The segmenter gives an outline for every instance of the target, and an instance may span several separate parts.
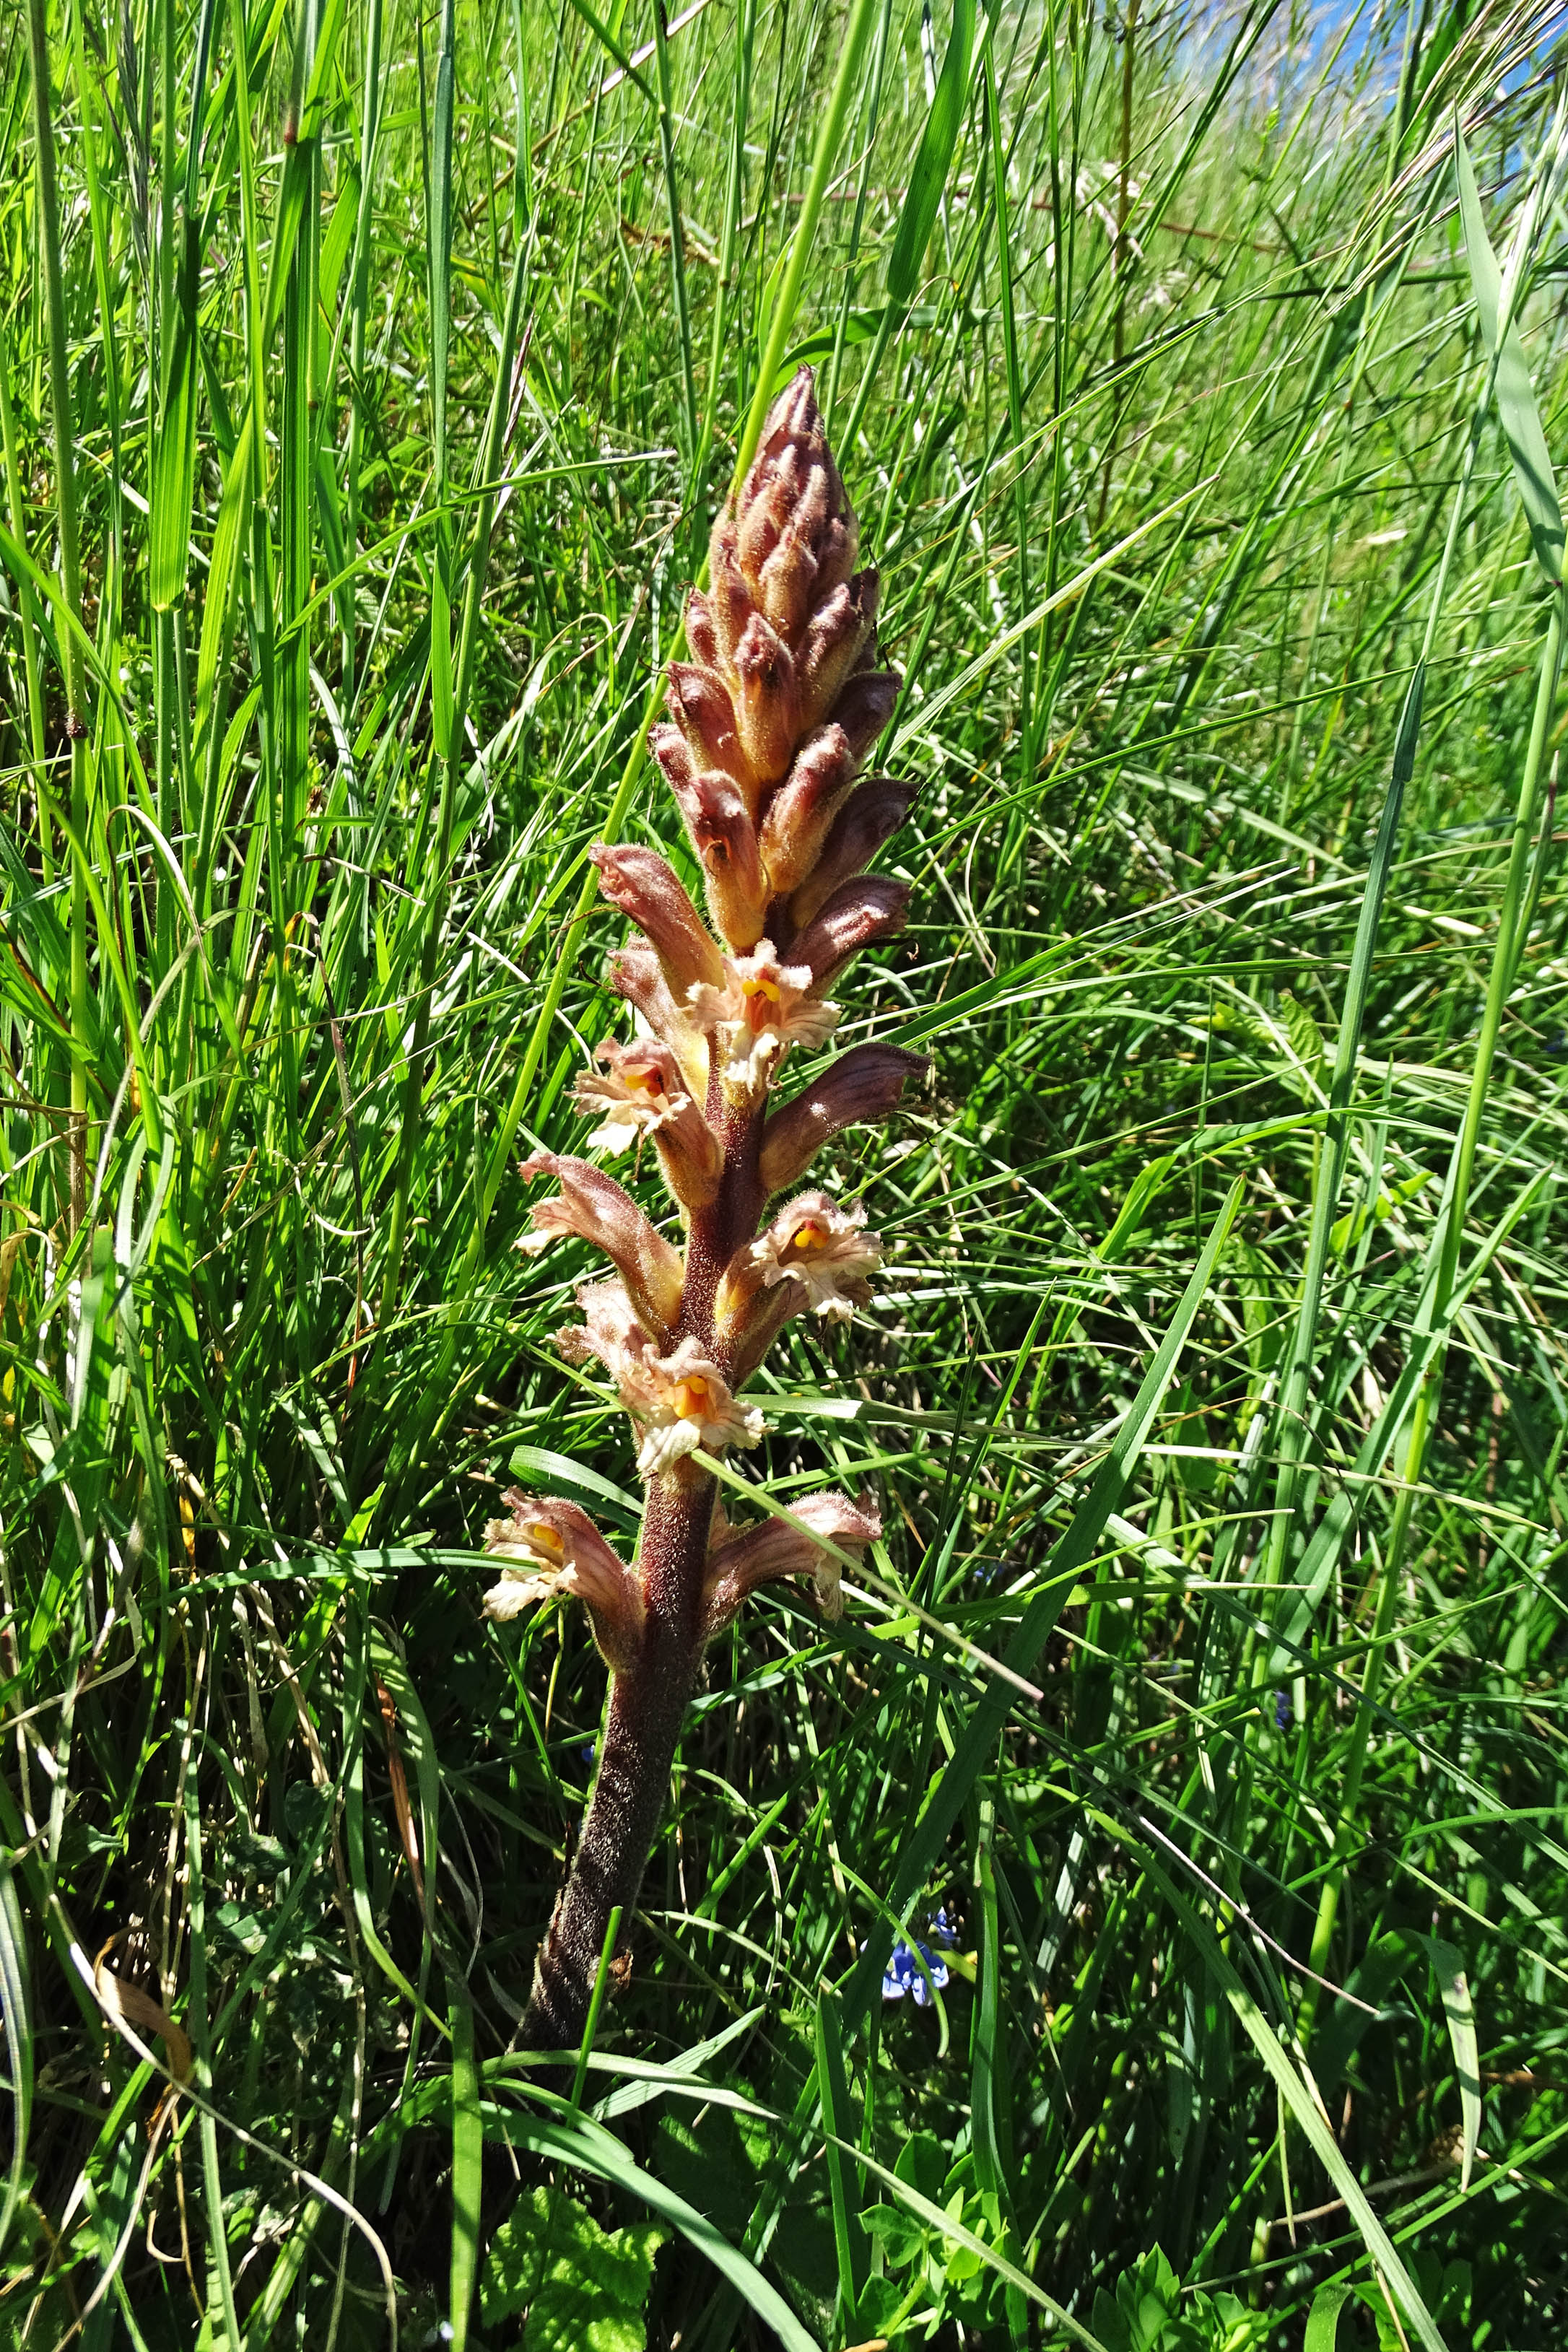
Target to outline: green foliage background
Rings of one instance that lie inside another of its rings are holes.
[[[1562,27],[1550,10],[1433,0],[1407,11],[712,0],[667,21],[637,0],[29,0],[0,24],[0,1519],[5,2181],[0,2341],[37,2347],[756,2346],[1388,2347],[1548,2352],[1568,2326],[1564,2231],[1564,961],[1552,504],[1537,460],[1564,445]],[[836,1146],[831,1171],[890,1244],[877,1306],[847,1332],[796,1331],[766,1398],[773,1492],[870,1482],[889,1530],[842,1626],[771,1596],[711,1655],[645,1889],[632,1986],[606,2008],[588,2069],[530,2064],[513,2045],[521,1998],[586,1787],[605,1675],[579,1622],[485,1624],[479,1541],[500,1482],[576,1494],[630,1541],[637,1510],[625,1423],[550,1348],[577,1265],[521,1261],[522,1150],[579,1142],[565,1088],[612,1017],[586,845],[607,829],[671,842],[641,748],[651,697],[758,392],[812,360],[907,686],[882,757],[925,789],[887,861],[916,885],[910,934],[855,976],[847,1030],[931,1050],[936,1087],[892,1132]],[[1455,191],[1458,115],[1520,340],[1494,371]],[[938,1999],[883,2002],[883,1961],[942,1907],[958,1928]]]

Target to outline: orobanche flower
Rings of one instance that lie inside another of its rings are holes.
[[[726,1057],[721,1066],[726,1087],[749,1097],[765,1085],[779,1056],[791,1043],[810,1048],[825,1043],[837,1023],[838,1007],[812,1000],[813,973],[808,966],[784,964],[765,938],[751,955],[725,959],[723,980],[718,987],[700,982],[692,988],[689,1001],[695,1025],[716,1036]]]
[[[618,1384],[632,1366],[656,1351],[652,1338],[637,1315],[624,1282],[615,1279],[579,1286],[576,1296],[585,1319],[582,1325],[565,1327],[556,1336],[556,1344],[568,1360],[577,1364],[595,1358]]]
[[[800,1575],[811,1578],[824,1615],[834,1620],[842,1613],[841,1568],[835,1552],[847,1552],[855,1558],[881,1535],[881,1519],[866,1496],[854,1505],[845,1496],[832,1492],[803,1498],[791,1507],[789,1517],[771,1517],[760,1525],[738,1530],[729,1527],[721,1504],[716,1502],[704,1596],[706,1631],[710,1638],[732,1620],[745,1596],[763,1583]]]
[[[587,1138],[590,1147],[619,1154],[646,1137],[653,1139],[672,1192],[687,1208],[705,1206],[716,1193],[722,1169],[721,1146],[688,1089],[675,1055],[668,1046],[647,1039],[625,1046],[610,1041],[598,1046],[596,1059],[606,1066],[604,1075],[583,1073],[574,1083],[574,1100],[585,1114],[604,1113],[600,1126]]]
[[[763,1432],[763,1417],[757,1408],[742,1406],[734,1398],[722,1373],[694,1338],[688,1338],[668,1357],[645,1356],[629,1360],[620,1377],[620,1396],[641,1435],[637,1466],[645,1477],[657,1477],[700,1447],[716,1454],[735,1444],[746,1448],[759,1444]]]
[[[840,1210],[825,1192],[812,1191],[788,1204],[751,1246],[750,1261],[763,1286],[792,1281],[802,1286],[812,1310],[830,1320],[849,1320],[856,1307],[868,1303],[868,1277],[881,1265],[880,1236],[865,1232],[862,1209]]]
[[[501,1622],[541,1602],[564,1595],[581,1600],[587,1608],[600,1651],[613,1669],[623,1668],[635,1659],[647,1612],[638,1579],[612,1550],[586,1512],[564,1498],[537,1499],[514,1487],[503,1498],[511,1517],[489,1522],[485,1531],[486,1549],[502,1564],[500,1580],[484,1596],[487,1613]]]
[[[582,1319],[558,1335],[568,1361],[601,1365],[631,1422],[647,1498],[636,1566],[627,1568],[578,1505],[511,1492],[485,1539],[501,1571],[484,1605],[497,1621],[565,1595],[584,1601],[612,1676],[609,1703],[574,1861],[541,1949],[523,2034],[533,2047],[578,2045],[614,1909],[629,1924],[663,1806],[682,1719],[707,1646],[761,1584],[808,1578],[826,1616],[840,1611],[840,1571],[882,1533],[871,1498],[806,1494],[750,1528],[729,1525],[710,1458],[761,1443],[763,1416],[739,1393],[791,1317],[810,1311],[833,1325],[868,1303],[881,1246],[859,1211],[811,1190],[768,1212],[845,1128],[884,1120],[927,1066],[922,1057],[869,1042],[840,1056],[787,1102],[776,1095],[792,1047],[814,1053],[832,1037],[840,1009],[825,999],[859,953],[895,936],[905,921],[909,884],[866,869],[910,814],[914,785],[860,771],[893,712],[900,680],[877,663],[878,574],[858,565],[858,532],[818,415],[810,371],[803,368],[769,413],[742,485],[713,529],[706,587],[686,604],[687,656],[669,665],[666,712],[648,745],[683,820],[707,901],[707,923],[668,859],[648,845],[596,844],[590,853],[605,896],[639,932],[610,957],[605,981],[641,1024],[636,1039],[604,1043],[574,1090],[595,1150],[620,1154],[651,1141],[677,1213],[665,1230],[591,1160],[543,1152],[523,1163],[523,1177],[552,1176],[559,1190],[533,1205],[527,1253],[570,1237],[603,1250],[616,1276],[578,1288]]]

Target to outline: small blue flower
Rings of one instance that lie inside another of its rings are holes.
[[[944,1962],[935,1956],[929,1945],[918,1940],[913,1948],[904,1941],[896,1945],[883,1978],[881,1990],[884,2001],[900,2001],[910,1994],[917,2007],[923,2008],[931,2004],[932,1990],[941,1990],[949,1983],[949,1971]]]
[[[930,1929],[936,1943],[943,1948],[952,1948],[956,1942],[956,1931],[949,1918],[944,1906],[941,1906],[936,1914],[928,1923]]]
[[[1274,1694],[1274,1710],[1276,1727],[1281,1732],[1288,1730],[1293,1720],[1293,1709],[1289,1694],[1283,1689]]]
[[[590,1739],[581,1745],[579,1752],[585,1764],[592,1765],[596,1752],[596,1740]]]

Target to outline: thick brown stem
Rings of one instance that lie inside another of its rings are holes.
[[[611,1913],[617,1906],[630,1917],[665,1805],[675,1748],[701,1657],[701,1602],[715,1489],[712,1477],[684,1465],[653,1482],[638,1557],[647,1612],[641,1653],[634,1668],[615,1678],[594,1788],[574,1860],[540,1953],[523,2032],[531,2047],[574,2047],[581,2039]],[[758,1168],[763,1111],[725,1115],[716,1101],[715,1122],[724,1146],[724,1171],[714,1202],[690,1218],[681,1328],[713,1351],[727,1377],[732,1370],[713,1325],[716,1284],[735,1250],[754,1234],[763,1202]]]
[[[684,1468],[657,1480],[649,1493],[640,1558],[647,1612],[642,1651],[633,1669],[615,1678],[595,1783],[571,1871],[538,1958],[532,1991],[523,2022],[523,2041],[535,2049],[574,2047],[581,2040],[611,1913],[617,1906],[629,1921],[667,1800],[675,1748],[701,1655],[700,1611],[714,1493],[713,1478]]]
[[[723,1146],[723,1167],[718,1192],[710,1206],[692,1213],[687,1244],[682,1328],[710,1351],[726,1378],[733,1378],[734,1367],[725,1336],[714,1328],[714,1306],[718,1285],[735,1253],[755,1236],[766,1197],[759,1170],[764,1107],[737,1110],[724,1105],[717,1082],[710,1090],[708,1116]]]

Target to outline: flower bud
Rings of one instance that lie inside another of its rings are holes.
[[[879,576],[875,569],[866,569],[838,587],[816,608],[807,627],[796,661],[796,685],[800,729],[811,728],[828,716],[837,698],[872,639],[879,597]]]
[[[830,716],[844,730],[858,767],[864,760],[891,716],[902,681],[899,672],[865,667],[851,674],[834,706]]]
[[[741,568],[736,552],[734,524],[722,517],[715,526],[710,542],[709,601],[715,641],[715,661],[721,668],[733,664],[736,647],[757,610],[756,598]]]
[[[787,646],[763,614],[753,612],[735,646],[732,658],[736,683],[736,717],[741,743],[752,771],[763,784],[783,777],[803,730],[797,713],[794,659]]]
[[[869,1496],[863,1494],[856,1505],[841,1494],[828,1493],[798,1499],[788,1512],[745,1529],[733,1530],[716,1510],[704,1591],[704,1637],[710,1640],[732,1620],[746,1594],[763,1583],[797,1575],[811,1575],[824,1615],[835,1619],[842,1611],[839,1562],[825,1546],[857,1556],[882,1535],[880,1518]]]
[[[721,769],[698,770],[689,746],[677,727],[660,724],[650,731],[649,745],[679,805],[705,875],[710,914],[731,949],[749,950],[760,937],[769,892],[762,864],[756,831],[745,803],[732,779]]]
[[[860,874],[904,822],[919,786],[878,775],[858,784],[838,810],[815,866],[793,895],[788,913],[796,933],[805,929],[842,884]]]
[[[872,1043],[853,1047],[791,1102],[770,1116],[763,1131],[760,1165],[763,1188],[769,1196],[790,1187],[805,1173],[817,1151],[837,1134],[853,1126],[876,1122],[887,1117],[899,1103],[905,1084],[922,1078],[930,1066],[926,1057],[896,1047]]]
[[[792,520],[800,528],[820,565],[825,556],[841,560],[846,538],[855,528],[839,473],[828,445],[810,370],[803,367],[774,402],[764,422],[756,453],[738,499],[739,535],[744,559],[756,578]],[[854,559],[851,537],[849,563],[822,583],[824,593],[847,575]]]
[[[861,876],[841,885],[792,946],[791,958],[812,970],[812,995],[819,994],[858,953],[868,946],[901,929],[911,886],[883,876]]]
[[[720,662],[720,648],[714,616],[710,598],[694,588],[689,593],[685,606],[684,627],[688,645],[697,663],[709,669],[716,669]]]
[[[656,1230],[619,1184],[591,1163],[570,1156],[540,1152],[522,1163],[519,1173],[525,1179],[542,1174],[552,1175],[562,1187],[559,1194],[534,1204],[531,1215],[535,1231],[518,1244],[530,1254],[537,1254],[557,1236],[574,1235],[600,1247],[617,1266],[637,1315],[659,1337],[672,1332],[679,1318],[684,1269],[680,1255]]]
[[[797,755],[789,774],[769,803],[761,827],[761,850],[771,893],[787,897],[814,867],[835,816],[852,783],[857,768],[843,728],[830,723],[807,739]]]
[[[595,844],[588,855],[598,870],[603,895],[641,928],[657,953],[671,994],[680,1003],[694,984],[720,984],[723,971],[723,955],[702,924],[684,887],[666,860],[652,850],[633,845]]]
[[[738,734],[734,706],[731,695],[715,669],[690,663],[673,663],[669,666],[667,709],[692,751],[699,768],[717,768],[725,771],[747,795],[749,807],[754,800],[755,784]]]

